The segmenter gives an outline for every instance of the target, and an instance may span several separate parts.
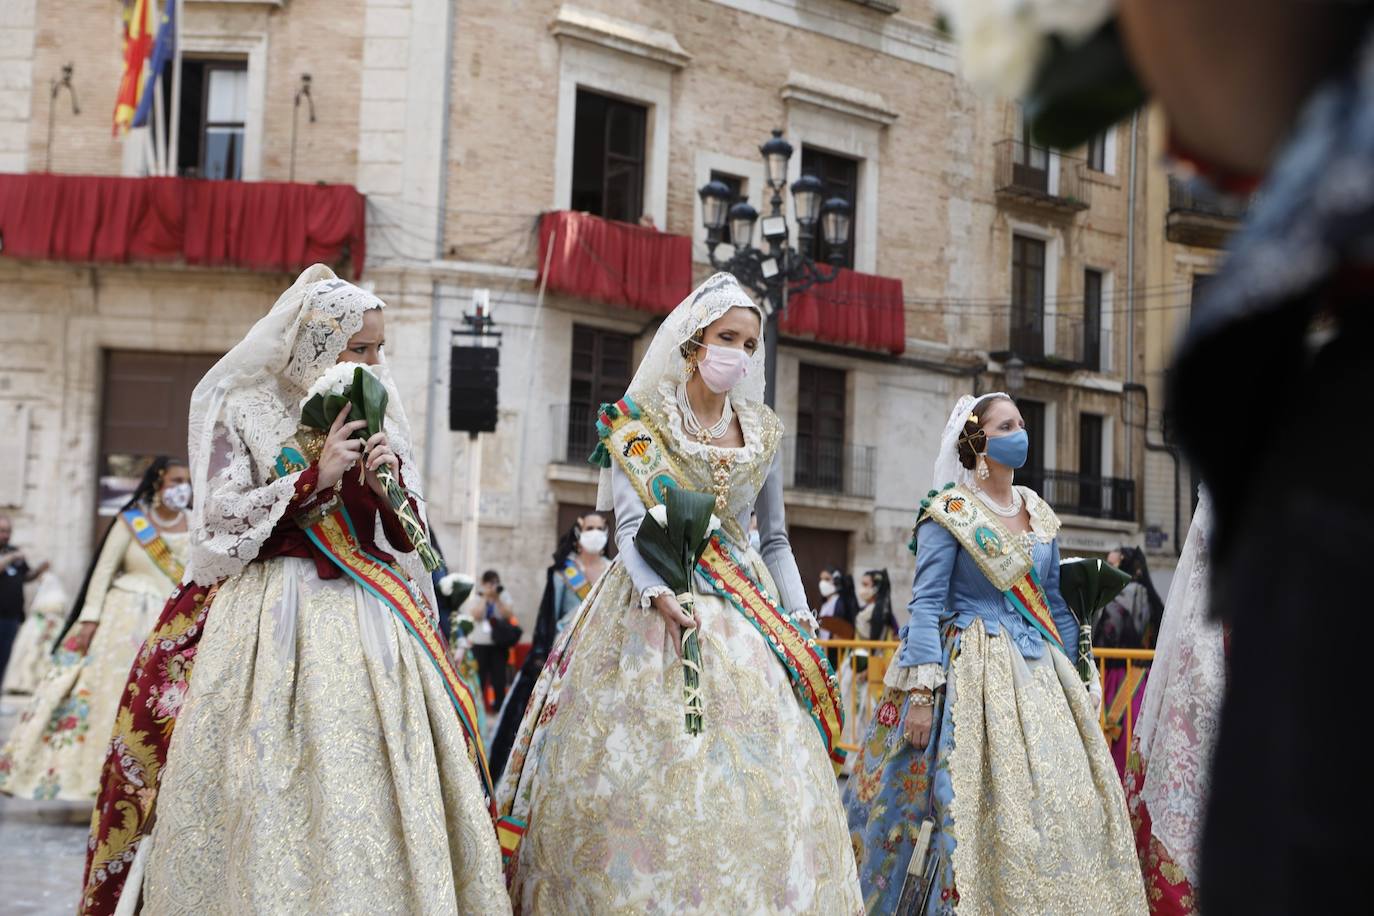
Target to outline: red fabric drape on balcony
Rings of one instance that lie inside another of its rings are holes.
[[[573,211],[553,211],[542,214],[539,227],[539,269],[542,281],[547,254],[552,243],[553,255],[548,261],[548,288],[557,292],[657,314],[668,314],[692,289],[691,239]]]
[[[789,297],[787,311],[779,325],[782,334],[811,336],[819,341],[901,354],[905,348],[905,313],[902,282],[897,279],[842,269],[833,282],[813,286],[809,291]]]
[[[316,262],[335,263],[347,252],[352,262],[354,279],[361,275],[365,259],[365,198],[352,186],[261,182],[209,181],[165,177],[135,178],[41,174],[0,174],[0,254],[11,257],[67,261],[126,262],[178,260],[197,266],[229,266],[268,271],[292,271]]]

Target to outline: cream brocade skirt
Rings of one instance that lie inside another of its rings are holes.
[[[524,721],[520,731],[534,730],[528,754],[508,767],[500,797],[517,791],[528,800],[528,830],[522,842],[512,898],[523,913],[800,913],[853,914],[863,907],[836,777],[816,726],[800,704],[783,669],[758,632],[737,611],[713,597],[697,598],[703,665],[704,733],[694,738],[684,731],[682,668],[659,614],[640,608],[627,573],[617,563],[604,575],[561,641],[560,650],[571,657],[560,675],[553,659],[540,679],[529,717],[547,694],[539,722]]]
[[[309,560],[279,558],[253,564],[219,588],[196,657],[191,684],[169,748],[149,852],[136,863],[126,895],[138,892],[134,878],[143,866],[144,911],[150,913],[509,913],[495,835],[476,773],[441,677],[391,611],[348,579],[320,580]]]
[[[101,772],[123,691],[133,664],[167,597],[151,588],[138,591],[112,584],[105,596],[97,626],[84,656],[59,648],[0,754],[0,789],[17,797],[45,800],[94,801],[99,789]]]

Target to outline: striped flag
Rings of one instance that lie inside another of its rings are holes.
[[[149,73],[141,92],[140,99],[132,120],[132,127],[141,127],[146,125],[153,109],[154,93],[158,90],[159,80],[167,64],[172,58],[175,48],[175,19],[177,12],[178,0],[166,0],[166,5],[160,17],[160,23],[152,49]],[[158,130],[165,130],[165,125],[161,125]]]
[[[113,119],[113,133],[117,135],[128,131],[141,96],[145,77],[145,67],[152,45],[150,0],[133,0],[132,4],[127,4],[125,12],[124,49],[124,68],[116,100]]]

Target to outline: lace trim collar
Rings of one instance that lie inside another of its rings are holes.
[[[728,452],[737,464],[751,463],[762,454],[764,445],[761,434],[762,426],[756,404],[731,396],[731,404],[739,419],[745,445],[738,448],[723,448],[705,445],[686,434],[683,424],[683,418],[677,403],[677,384],[666,379],[660,383],[658,391],[669,430],[678,448],[685,453],[696,457],[709,458],[712,452]]]
[[[1045,501],[1033,490],[1028,487],[1018,485],[1014,488],[1020,492],[1025,501],[1032,531],[1037,541],[1047,543],[1054,540],[1061,526],[1061,521]]]

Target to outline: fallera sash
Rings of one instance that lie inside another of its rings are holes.
[[[135,505],[120,512],[120,518],[130,530],[134,538],[152,561],[173,583],[180,583],[184,572],[184,566],[174,556],[157,528],[139,506]]]
[[[424,654],[439,672],[464,734],[470,758],[477,769],[493,818],[495,793],[480,732],[475,724],[478,720],[475,702],[470,691],[454,669],[436,628],[417,599],[403,573],[361,547],[352,522],[344,506],[340,502],[337,508],[326,514],[305,530],[309,539],[331,562],[389,609],[417,641]],[[309,467],[300,453],[289,447],[284,449],[277,463],[278,473],[283,475]]]
[[[922,501],[917,526],[928,519],[933,520],[952,534],[991,582],[1017,611],[1045,637],[1067,655],[1063,641],[1054,622],[1045,591],[1036,572],[1031,554],[1021,541],[987,510],[980,499],[961,486],[948,484],[942,491],[932,491]]]
[[[786,671],[795,692],[813,720],[833,761],[843,763],[845,751],[837,745],[842,731],[843,715],[838,696],[838,681],[828,659],[815,640],[805,633],[792,621],[759,578],[750,572],[749,565],[735,556],[725,540],[714,534],[696,567],[702,579],[710,583],[713,592],[755,626]],[[647,508],[662,503],[667,490],[679,486],[683,476],[662,442],[662,437],[630,398],[602,407],[597,427],[602,441],[592,460],[617,461]]]
[[[580,600],[585,600],[590,591],[592,584],[582,569],[570,556],[566,561],[561,572],[569,588],[571,588]]]

